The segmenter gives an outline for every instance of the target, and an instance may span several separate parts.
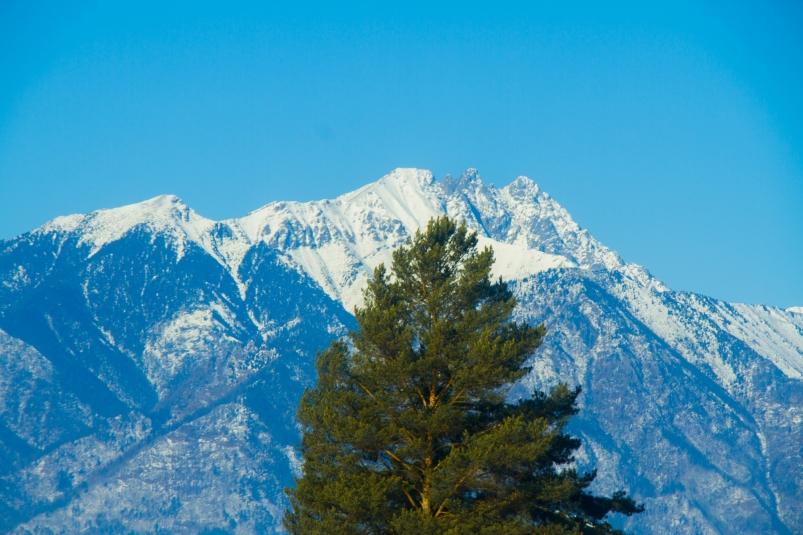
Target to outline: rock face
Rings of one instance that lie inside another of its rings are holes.
[[[361,189],[333,200],[308,203],[274,202],[240,219],[218,222],[201,217],[174,197],[165,196],[122,208],[59,218],[32,232],[0,244],[0,531],[18,533],[267,533],[279,531],[286,502],[283,491],[299,468],[294,410],[304,387],[315,383],[314,353],[354,327],[353,308],[361,303],[361,289],[379,262],[390,263],[391,252],[434,216],[445,213],[465,221],[496,254],[495,274],[509,280],[519,301],[518,320],[547,324],[548,338],[531,360],[532,372],[510,392],[516,398],[562,381],[583,386],[582,407],[571,428],[585,443],[576,461],[581,468],[598,468],[597,492],[625,489],[647,505],[647,513],[616,523],[637,533],[803,533],[803,310],[726,303],[698,295],[671,291],[640,266],[628,264],[578,226],[561,206],[524,177],[501,189],[483,183],[474,170],[435,183],[430,172],[402,168]]]

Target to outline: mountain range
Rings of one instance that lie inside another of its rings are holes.
[[[584,441],[575,461],[579,469],[599,471],[593,490],[604,494],[623,488],[646,506],[646,513],[611,522],[636,534],[803,533],[803,309],[729,303],[693,293],[673,291],[640,266],[627,262],[580,227],[558,203],[525,176],[501,188],[483,182],[475,170],[437,181],[429,171],[399,168],[374,183],[330,201],[271,203],[239,219],[215,221],[202,217],[175,196],[161,196],[135,205],[58,218],[22,236],[0,242],[0,531],[13,534],[100,533],[279,533],[286,502],[283,491],[300,469],[295,408],[304,388],[315,383],[314,354],[355,327],[354,308],[362,303],[362,289],[379,263],[390,264],[391,252],[435,216],[445,214],[465,222],[495,254],[494,274],[508,281],[517,299],[516,320],[547,325],[546,340],[530,359],[531,372],[509,392],[512,400],[563,382],[584,387],[570,430]]]

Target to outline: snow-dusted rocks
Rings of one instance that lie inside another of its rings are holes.
[[[607,493],[624,487],[647,505],[647,511],[624,524],[639,533],[795,533],[803,528],[803,309],[731,304],[698,295],[671,291],[641,266],[629,264],[578,226],[559,204],[524,176],[501,189],[483,182],[475,170],[437,182],[429,171],[399,168],[374,183],[330,201],[271,203],[241,218],[217,222],[202,217],[171,195],[129,206],[58,218],[23,236],[0,243],[0,531],[19,533],[195,533],[216,529],[232,533],[276,532],[286,505],[282,489],[299,469],[294,411],[303,387],[314,382],[314,354],[355,324],[349,312],[362,303],[361,290],[379,263],[390,264],[393,251],[433,217],[446,214],[465,222],[496,255],[494,274],[508,280],[519,301],[518,319],[548,325],[546,344],[530,359],[531,372],[509,394],[516,398],[562,381],[583,386],[582,410],[571,426],[585,440],[578,466],[599,468],[598,489]]]
[[[513,278],[556,267],[575,267],[574,260],[566,255],[551,254],[537,247],[512,245],[516,239],[527,240],[527,231],[514,227],[511,234],[502,236],[499,222],[484,221],[473,207],[472,200],[461,191],[457,192],[435,182],[430,172],[414,169],[397,169],[375,183],[332,200],[304,203],[281,202],[269,204],[243,218],[225,222],[232,227],[242,231],[250,243],[263,242],[285,253],[333,298],[341,301],[348,311],[362,303],[361,289],[380,263],[391,264],[391,252],[435,216],[445,214],[464,220],[484,238],[482,244],[494,247],[499,259],[497,275]],[[494,217],[508,220],[516,205],[509,201],[506,190],[499,191],[485,187],[474,172],[471,179],[482,191],[482,205],[494,206]],[[583,233],[558,206],[562,232],[566,236]],[[592,242],[585,232],[583,246]],[[549,201],[550,210],[555,211],[556,203]],[[232,239],[226,246],[233,248],[235,243]]]

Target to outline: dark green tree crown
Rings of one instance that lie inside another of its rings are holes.
[[[604,519],[612,511],[629,515],[642,510],[620,492],[609,498],[594,497],[586,491],[595,474],[580,475],[570,466],[580,442],[562,431],[574,412],[579,390],[560,385],[549,394],[535,393],[534,397],[514,404],[506,403],[507,388],[529,371],[523,364],[544,339],[545,327],[514,323],[510,318],[517,302],[503,281],[492,281],[493,250],[478,251],[476,234],[446,217],[430,220],[426,231],[395,251],[390,275],[381,264],[364,292],[365,307],[354,310],[360,328],[350,334],[351,345],[339,340],[318,356],[319,385],[305,392],[298,413],[303,430],[304,474],[289,493],[292,505],[284,524],[293,534],[455,534],[616,533]]]

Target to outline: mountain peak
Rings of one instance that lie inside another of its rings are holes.
[[[170,206],[188,207],[178,195],[166,193],[168,194],[161,194],[139,202],[126,205],[120,208],[139,206],[155,208],[166,208]]]
[[[537,196],[541,191],[537,184],[529,178],[525,176],[520,176],[507,187],[507,189],[510,195],[514,198],[518,199],[533,198]]]
[[[411,187],[416,189],[427,188],[433,185],[434,181],[434,177],[431,171],[414,168],[397,168],[376,181],[352,193],[360,192],[364,189],[374,189],[378,186],[382,187],[401,188],[406,186]]]
[[[448,174],[444,176],[441,182],[441,187],[448,196],[456,192],[464,192],[468,190],[486,186],[483,182],[477,170],[473,168],[468,168],[460,177],[455,178]]]
[[[168,234],[179,246],[180,257],[183,252],[183,244],[185,237],[197,242],[202,234],[215,223],[199,215],[189,207],[177,196],[165,194],[140,202],[116,208],[97,210],[83,217],[79,225],[75,226],[75,232],[80,234],[79,244],[85,244],[91,247],[90,257],[105,245],[121,238],[136,228],[147,228],[150,232]]]
[[[89,245],[91,257],[104,246],[139,228],[151,233],[165,235],[181,257],[188,240],[205,249],[233,269],[251,244],[261,241],[280,248],[317,248],[336,242],[347,244],[355,258],[375,258],[391,242],[395,247],[434,217],[443,214],[462,220],[486,237],[508,243],[521,243],[528,249],[561,256],[584,269],[602,265],[610,269],[623,265],[617,255],[597,242],[574,222],[569,214],[527,177],[521,176],[503,189],[484,183],[476,168],[468,168],[457,178],[447,175],[437,183],[431,171],[414,168],[397,168],[371,184],[333,199],[309,202],[277,202],[268,204],[242,218],[217,223],[198,215],[175,195],[161,195],[136,204],[56,219],[39,230],[77,235],[79,244]],[[227,228],[222,235],[212,229],[222,226]]]
[[[32,231],[34,233],[40,233],[45,234],[53,232],[58,233],[70,233],[77,229],[87,215],[84,214],[71,214],[73,215],[59,216],[47,222],[43,225]]]

